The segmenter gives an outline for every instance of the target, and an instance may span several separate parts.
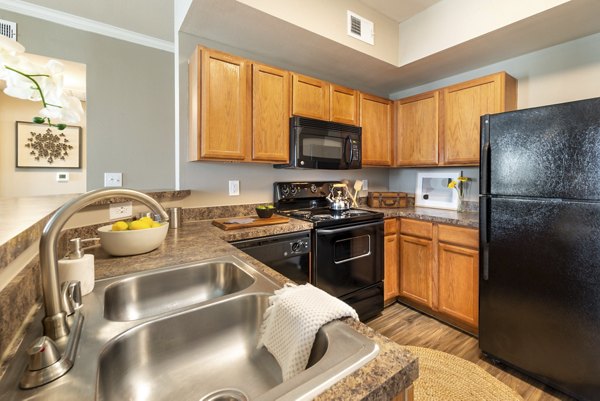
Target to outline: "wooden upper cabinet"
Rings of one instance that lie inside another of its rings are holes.
[[[198,46],[195,50],[189,63],[190,86],[190,107],[189,148],[188,155],[190,160],[211,159],[244,160],[248,157],[249,140],[250,136],[250,88],[251,82],[248,63],[244,59]]]
[[[253,64],[252,69],[252,160],[271,162],[289,162],[289,146],[290,86],[289,72],[260,64]]]
[[[299,74],[292,73],[292,114],[294,115],[323,120],[329,120],[330,115],[329,102],[329,95],[330,89],[328,83],[320,80]]]
[[[397,154],[396,165],[401,166],[433,166],[438,164],[438,130],[440,97],[438,90],[395,101],[397,121]]]
[[[330,84],[330,120],[336,122],[352,125],[358,125],[359,121],[358,114],[358,100],[359,96],[358,91],[348,88],[332,84]]]
[[[360,93],[360,125],[362,128],[362,161],[363,165],[383,166],[391,166],[393,162],[393,144],[394,144],[392,131],[392,103],[390,100],[362,93]]]
[[[516,109],[517,87],[517,80],[504,72],[491,75],[448,87],[443,89],[443,99],[444,109],[442,149],[444,165],[478,165],[480,156],[480,119],[481,115],[512,110]]]

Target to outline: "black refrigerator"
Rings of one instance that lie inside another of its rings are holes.
[[[591,99],[485,116],[481,118],[480,215],[480,304],[479,345],[484,353],[536,378],[581,400],[600,400],[600,98]]]

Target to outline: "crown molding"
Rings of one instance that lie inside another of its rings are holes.
[[[21,0],[0,0],[0,9],[2,9],[55,23],[77,29],[145,46],[169,52],[174,53],[174,43],[107,24],[49,8],[32,4]]]

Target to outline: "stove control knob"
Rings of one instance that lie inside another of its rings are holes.
[[[291,245],[292,252],[296,253],[300,251],[301,251],[302,245],[302,241],[296,241],[298,242],[293,242]]]
[[[298,188],[296,186],[292,186],[291,189],[291,194],[294,195],[298,192]]]
[[[290,189],[289,188],[287,185],[282,185],[281,187],[281,191],[284,196],[287,196],[289,192]]]
[[[310,190],[312,193],[316,193],[317,191],[317,186],[313,183],[312,185],[311,183]]]

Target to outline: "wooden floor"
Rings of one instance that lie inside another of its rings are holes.
[[[398,303],[394,303],[386,308],[381,315],[365,323],[378,332],[400,344],[426,347],[446,352],[473,362],[516,391],[527,401],[554,401],[559,400],[570,401],[574,399],[548,387],[537,381],[509,368],[495,365],[481,354],[478,348],[478,339]]]

